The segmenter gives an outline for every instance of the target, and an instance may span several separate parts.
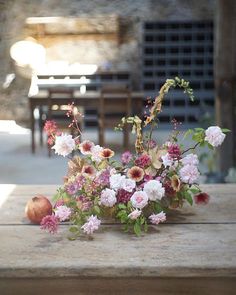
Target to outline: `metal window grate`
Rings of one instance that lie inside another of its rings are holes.
[[[194,91],[196,101],[190,102],[186,96],[180,90],[172,90],[171,93],[164,103],[165,107],[159,117],[162,125],[170,126],[169,122],[174,118],[181,121],[186,128],[196,126],[202,119],[202,115],[205,113],[213,114],[214,108],[214,94],[213,71],[213,23],[210,21],[194,21],[176,22],[148,22],[144,23],[143,32],[143,48],[142,53],[143,59],[142,82],[142,87],[146,96],[155,97],[166,79],[178,76],[190,81],[190,84]]]

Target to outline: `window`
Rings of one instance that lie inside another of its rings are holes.
[[[205,108],[207,112],[214,112],[214,92],[213,69],[213,23],[210,21],[172,21],[170,22],[148,22],[144,24],[143,49],[143,55],[142,88],[146,95],[154,98],[167,78],[181,77],[189,81],[193,89],[196,98],[194,102],[190,102],[182,92],[178,90],[172,90],[164,103],[163,111],[160,115],[160,124],[171,126],[169,123],[172,118],[180,119],[186,128],[196,126]]]

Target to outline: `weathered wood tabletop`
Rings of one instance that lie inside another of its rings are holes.
[[[16,185],[0,185],[0,295],[11,294],[104,294],[193,294],[236,294],[236,185],[202,185],[203,190],[211,195],[210,203],[206,206],[187,206],[181,211],[169,216],[166,223],[150,229],[149,233],[139,237],[121,232],[119,224],[105,224],[94,234],[94,240],[88,240],[84,238],[74,241],[67,241],[67,235],[68,225],[63,225],[57,235],[50,235],[40,230],[39,226],[30,224],[24,216],[24,208],[27,201],[34,195],[38,193],[51,197],[56,191],[57,186],[49,185],[42,186]]]

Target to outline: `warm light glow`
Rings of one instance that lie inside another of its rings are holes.
[[[17,42],[12,46],[10,50],[10,54],[12,58],[16,63],[17,65],[22,66],[29,66],[33,69],[37,69],[40,65],[45,63],[46,53],[45,48],[41,45],[35,42],[29,41],[20,41],[18,42]]]
[[[10,134],[28,134],[30,133],[29,129],[24,128],[16,124],[17,123],[13,120],[0,120],[0,132],[2,132]]]
[[[12,184],[0,184],[0,193],[1,191],[0,200],[0,209],[2,206],[13,191],[15,189],[16,185]]]

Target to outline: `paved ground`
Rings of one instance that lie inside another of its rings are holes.
[[[20,184],[58,184],[62,183],[62,179],[67,170],[67,163],[68,159],[55,155],[52,151],[52,157],[48,159],[46,146],[40,147],[38,144],[35,155],[31,154],[30,145],[30,130],[26,129],[14,124],[14,122],[6,122],[0,121],[0,183],[10,184],[8,183]],[[106,134],[107,145],[112,148],[117,152],[117,157],[119,157],[122,150],[122,147],[118,144],[122,143],[122,133],[118,132],[108,131]],[[89,128],[83,134],[83,139],[89,139],[97,143],[97,130]],[[166,136],[165,132],[159,133],[159,138],[163,140]]]

